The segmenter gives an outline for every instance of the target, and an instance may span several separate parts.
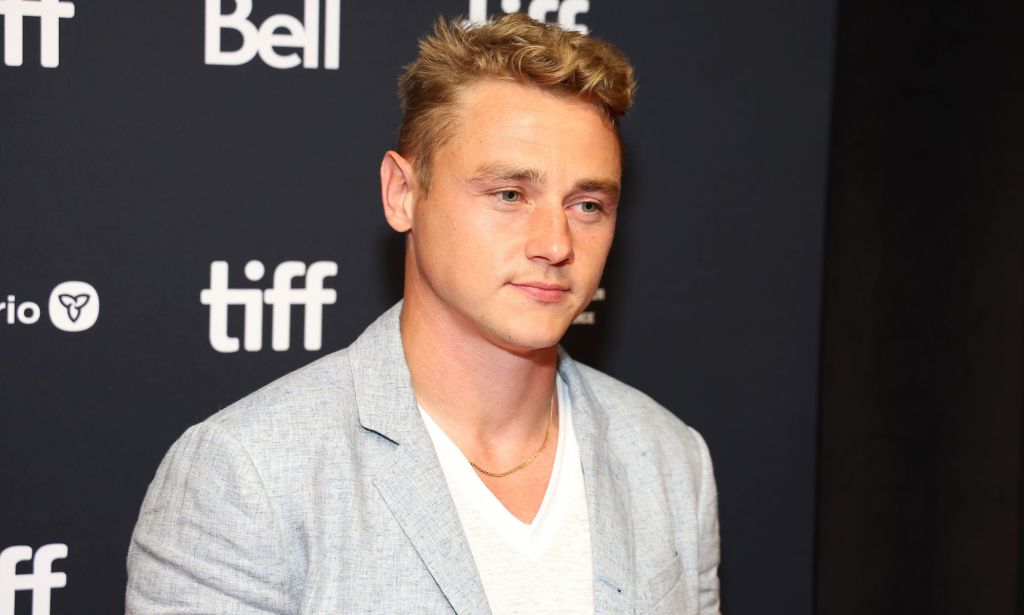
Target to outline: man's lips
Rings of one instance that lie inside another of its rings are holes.
[[[537,300],[550,303],[560,301],[569,291],[569,287],[563,285],[541,282],[527,281],[523,282],[510,283],[510,285],[522,292]]]

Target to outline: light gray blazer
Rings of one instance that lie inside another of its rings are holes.
[[[252,613],[490,613],[486,597],[433,446],[418,413],[399,331],[400,303],[382,315],[352,344],[280,379],[189,429],[168,451],[146,495],[129,549],[126,612],[135,614]],[[571,390],[574,424],[582,460],[592,537],[596,613],[718,613],[719,546],[716,492],[709,455],[701,437],[649,397],[561,353],[558,371]]]

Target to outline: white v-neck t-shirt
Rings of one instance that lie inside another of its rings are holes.
[[[533,521],[528,525],[512,515],[484,484],[461,451],[420,405],[420,412],[434,445],[477,567],[493,615],[530,614],[594,614],[593,577],[589,520],[580,455],[572,423],[571,399],[561,378],[556,378],[559,407],[559,431],[556,454],[551,476],[541,505]]]

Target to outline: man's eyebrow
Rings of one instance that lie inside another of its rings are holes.
[[[600,193],[613,200],[618,200],[621,191],[620,184],[616,181],[604,179],[584,179],[577,183],[577,189],[586,192],[593,192]]]
[[[480,165],[475,171],[470,180],[473,183],[518,181],[543,184],[545,180],[544,174],[538,170],[529,168],[525,168],[502,164],[489,164]]]
[[[544,185],[546,176],[539,170],[502,164],[487,163],[478,167],[469,181],[476,184],[499,182],[526,182]],[[576,191],[600,193],[613,200],[618,200],[620,193],[620,184],[615,180],[596,178],[589,178],[578,181],[575,187]]]

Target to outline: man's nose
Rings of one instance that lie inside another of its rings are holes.
[[[531,259],[538,259],[546,261],[550,264],[555,265],[571,262],[573,255],[573,247],[571,231],[567,215],[560,203],[558,204],[545,204],[537,207],[531,212],[528,235],[526,245],[526,256]]]

